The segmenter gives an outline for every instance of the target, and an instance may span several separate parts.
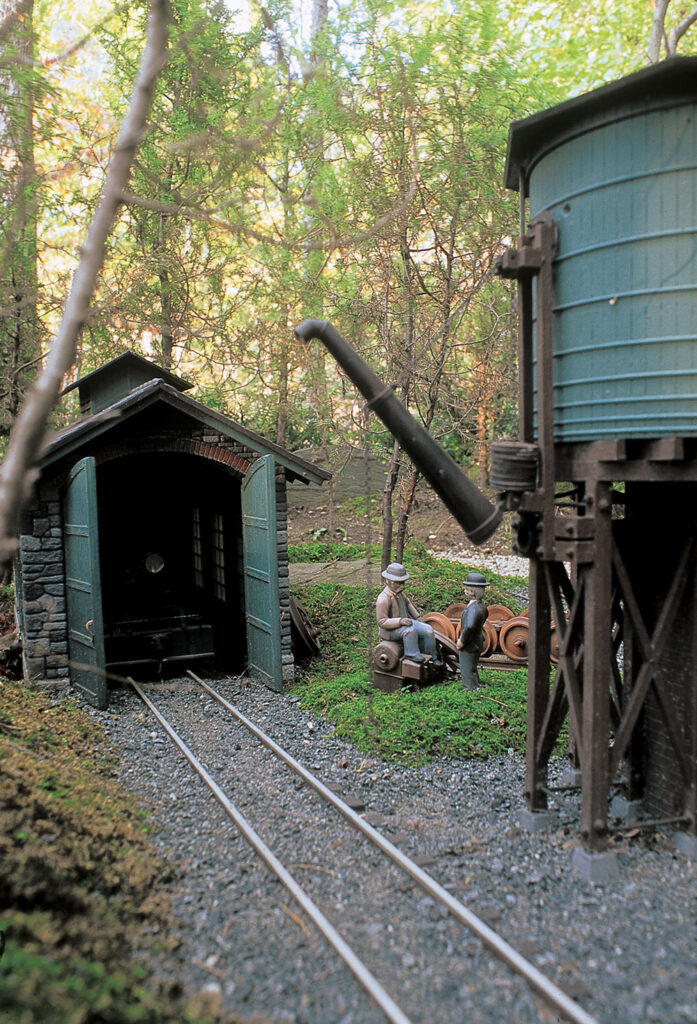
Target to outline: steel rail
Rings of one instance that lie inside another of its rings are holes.
[[[304,891],[206,770],[193,753],[135,681],[128,677],[129,683],[152,713],[195,771],[209,788],[217,801],[233,821],[243,837],[252,847],[260,858],[288,890],[299,905],[334,949],[387,1018],[392,1024],[412,1024],[409,1019]]]
[[[598,1020],[588,1013],[493,930],[359,815],[309,771],[216,691],[188,669],[187,674],[246,727],[265,746],[297,774],[325,800],[333,805],[352,826],[361,832],[419,885],[427,893],[446,906],[451,915],[472,931],[500,959],[518,974],[525,978],[530,987],[572,1024],[598,1024]]]

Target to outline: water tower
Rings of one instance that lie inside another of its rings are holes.
[[[498,261],[501,276],[517,279],[519,307],[520,443],[494,445],[493,482],[516,517],[517,548],[530,557],[530,615],[526,800],[530,824],[547,819],[549,759],[567,717],[582,790],[582,843],[575,861],[594,880],[613,870],[608,845],[618,812],[643,827],[670,826],[684,851],[697,856],[697,591],[695,546],[697,497],[697,58],[674,58],[511,125],[505,183],[520,193],[520,240]],[[550,620],[555,623],[560,661],[550,681]]]

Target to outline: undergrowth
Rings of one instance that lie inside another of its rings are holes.
[[[377,641],[375,602],[379,588],[324,583],[293,588],[318,631],[322,654],[307,664],[294,690],[304,709],[323,716],[336,725],[337,735],[361,749],[391,760],[421,762],[434,756],[483,758],[512,749],[523,753],[525,738],[527,671],[523,668],[512,671],[494,671],[480,666],[479,672],[483,685],[478,691],[463,691],[459,676],[414,693],[407,689],[388,695],[373,688],[368,652]],[[421,545],[412,545],[405,560],[412,578],[408,584],[408,594],[421,611],[444,611],[451,604],[464,602],[464,580],[473,567],[434,559]],[[489,604],[502,604],[518,615],[523,609],[521,598],[516,596],[526,581],[486,574],[491,583],[486,599]]]
[[[176,989],[145,987],[145,972],[135,964],[134,953],[152,948],[172,949],[169,909],[162,885],[172,875],[167,865],[155,855],[147,835],[143,812],[114,778],[115,759],[100,727],[68,701],[55,702],[16,683],[0,685],[0,946],[0,1019],[20,1024],[201,1024],[224,1020],[232,1024],[238,1017],[221,1017],[217,1008],[196,1000],[187,1002]]]
[[[351,561],[357,561],[364,558],[369,554],[372,560],[380,560],[380,545],[372,545],[366,551],[366,545],[354,544],[343,544],[339,542],[329,542],[313,541],[288,546],[289,561],[294,563],[303,562],[324,562],[344,560]]]

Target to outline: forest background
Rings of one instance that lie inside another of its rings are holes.
[[[126,188],[120,191],[87,315],[79,317],[66,385],[130,348],[196,383],[195,397],[291,449],[362,446],[384,455],[389,465],[385,530],[391,531],[394,506],[399,556],[418,475],[377,420],[367,421],[356,391],[316,344],[308,348],[293,338],[293,327],[310,316],[332,322],[449,452],[486,484],[489,440],[516,435],[516,330],[513,292],[493,274],[494,259],[518,235],[519,199],[502,186],[509,124],[515,120],[692,46],[697,10],[668,0],[437,0],[228,0],[174,0],[167,6],[168,42]],[[66,299],[85,256],[84,235],[99,206],[144,49],[149,4],[138,0],[0,0],[0,363],[0,453],[66,316]],[[58,428],[78,411],[67,400],[52,410],[50,427]],[[16,500],[0,486],[0,504]]]

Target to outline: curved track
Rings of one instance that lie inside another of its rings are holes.
[[[577,1024],[597,1024],[596,1020],[571,999],[566,994],[419,866],[366,821],[208,684],[190,671],[188,675],[294,773],[337,810],[351,827],[360,832],[398,868],[407,874],[430,897],[481,940],[492,953],[518,975],[564,1019]],[[410,1024],[409,1019],[255,831],[138,684],[129,679],[132,686],[195,771],[205,783],[246,840],[266,865],[278,878],[380,1008],[386,1019],[397,1024]]]

